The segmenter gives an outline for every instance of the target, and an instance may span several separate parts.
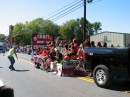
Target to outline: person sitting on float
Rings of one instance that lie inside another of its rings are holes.
[[[49,49],[54,48],[54,42],[52,41],[50,41],[48,47]]]
[[[36,53],[37,55],[41,55],[43,50],[43,48],[38,48],[37,52]]]
[[[43,48],[41,55],[42,56],[46,57],[47,56],[49,55],[49,49],[47,48]]]
[[[94,40],[93,42],[92,40],[90,44],[91,44],[91,47],[96,47],[95,44]]]
[[[49,49],[44,47],[42,53],[40,55],[42,59],[42,60],[44,63],[47,59],[50,52]]]
[[[83,47],[91,47],[91,45],[90,41],[86,39],[83,44]]]
[[[50,71],[50,62],[53,62],[56,58],[55,59],[56,53],[54,49],[55,48],[51,48],[50,52],[47,59],[45,63],[45,70]]]
[[[52,67],[51,71],[53,71],[53,73],[57,73],[57,69],[56,64],[61,62],[62,59],[63,61],[63,56],[61,52],[60,54],[60,48],[56,47],[58,48],[55,48],[55,50],[56,54],[55,59],[52,63],[53,66]]]
[[[72,60],[74,55],[75,56],[77,52],[75,52],[75,48],[74,48],[73,44],[72,44],[68,51],[67,55],[68,55]]]
[[[80,68],[83,62],[83,44],[80,44],[80,46],[76,55],[77,56],[76,60],[78,61],[78,66],[77,64],[76,69]]]
[[[74,37],[73,42],[74,46],[73,44],[75,53],[79,52],[78,51],[78,47],[79,49],[78,45],[79,46],[77,42],[77,39],[75,38]]]
[[[66,40],[65,39],[63,47],[62,54],[65,55],[68,53],[69,46],[69,42]]]
[[[105,42],[103,42],[102,45],[102,47],[107,47],[107,43]]]
[[[101,42],[97,42],[97,47],[102,47]]]

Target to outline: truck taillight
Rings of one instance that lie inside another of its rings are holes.
[[[88,54],[86,55],[92,56],[94,54],[92,52],[88,52]]]

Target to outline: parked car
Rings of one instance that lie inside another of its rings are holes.
[[[2,53],[4,50],[4,46],[0,45],[0,52]]]
[[[93,47],[89,47],[91,48],[84,48],[84,53],[86,56],[86,62],[85,67],[86,71],[89,71],[93,73],[93,78],[94,80],[97,85],[97,86],[105,88],[109,86],[111,84],[111,80],[112,81],[114,76],[116,76],[124,78],[129,80],[130,78],[130,48],[107,48],[103,47],[99,48]]]

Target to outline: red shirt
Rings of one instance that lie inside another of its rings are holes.
[[[77,54],[78,50],[78,44],[76,42],[74,45],[74,50]]]
[[[47,50],[43,50],[41,55],[43,56],[47,56],[48,54]]]
[[[41,50],[37,52],[37,55],[41,55],[42,54],[42,50]]]

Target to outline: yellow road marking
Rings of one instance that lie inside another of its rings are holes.
[[[19,58],[20,61],[23,61],[27,63],[32,64],[32,62],[30,61],[28,61],[24,59]]]
[[[83,80],[87,82],[94,83],[94,80],[90,78],[82,77],[77,77],[78,79]],[[123,91],[121,92],[130,93],[130,91]]]
[[[130,93],[130,91],[123,91],[126,93]]]
[[[76,77],[79,79],[89,82],[94,83],[94,80],[90,78],[82,77]]]

